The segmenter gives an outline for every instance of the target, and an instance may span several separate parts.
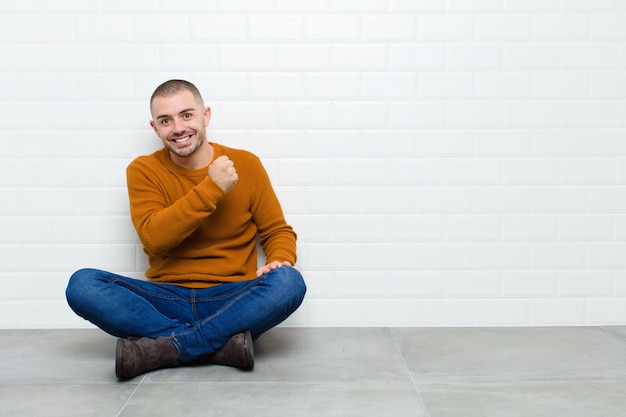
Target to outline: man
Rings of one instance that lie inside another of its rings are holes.
[[[193,84],[182,80],[170,80],[159,86],[150,98],[151,126],[165,147],[150,155],[137,157],[126,169],[131,218],[150,261],[145,280],[138,280],[95,269],[81,269],[71,276],[66,293],[68,303],[76,313],[119,339],[116,350],[116,376],[121,379],[127,379],[160,368],[209,363],[252,369],[254,365],[253,340],[284,320],[298,308],[304,297],[307,288],[296,267],[296,234],[286,221],[267,174],[258,158],[249,152],[233,149],[207,140],[206,130],[211,117],[210,107],[205,107],[201,94]],[[257,268],[257,237],[266,256],[266,265]]]

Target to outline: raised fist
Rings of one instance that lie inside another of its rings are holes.
[[[230,191],[238,181],[238,176],[233,161],[226,156],[222,155],[214,160],[208,169],[208,176],[225,192]]]

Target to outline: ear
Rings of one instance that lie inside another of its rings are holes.
[[[208,126],[211,118],[211,110],[209,106],[207,106],[204,111],[203,118],[204,123],[205,127]]]
[[[158,134],[157,128],[155,122],[152,120],[151,119],[149,123],[150,125],[154,131],[154,132]]]

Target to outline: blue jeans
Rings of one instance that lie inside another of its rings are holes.
[[[179,352],[181,361],[190,362],[205,354],[213,352],[225,344],[232,335],[249,330],[255,338],[282,322],[298,308],[302,302],[306,291],[306,286],[299,271],[289,266],[282,266],[254,280],[222,284],[209,288],[195,289],[134,279],[95,269],[82,269],[74,273],[69,281],[66,293],[68,304],[79,315],[108,333],[121,338],[142,337],[156,338],[162,336],[170,337]]]

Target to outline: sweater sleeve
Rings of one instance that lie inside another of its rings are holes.
[[[254,179],[255,180],[252,207],[252,212],[253,220],[257,226],[260,238],[260,242],[266,257],[266,264],[276,260],[280,262],[287,261],[294,265],[297,259],[296,250],[296,242],[297,236],[292,227],[286,223],[283,212],[268,175],[261,162],[258,158],[255,158],[256,165]]]
[[[196,230],[203,220],[214,212],[219,201],[226,194],[208,177],[192,188],[182,197],[174,201],[169,201],[167,188],[176,186],[166,177],[151,169],[139,160],[136,160],[127,167],[127,181],[130,204],[131,218],[140,239],[147,253],[159,256],[178,246],[185,239]]]

